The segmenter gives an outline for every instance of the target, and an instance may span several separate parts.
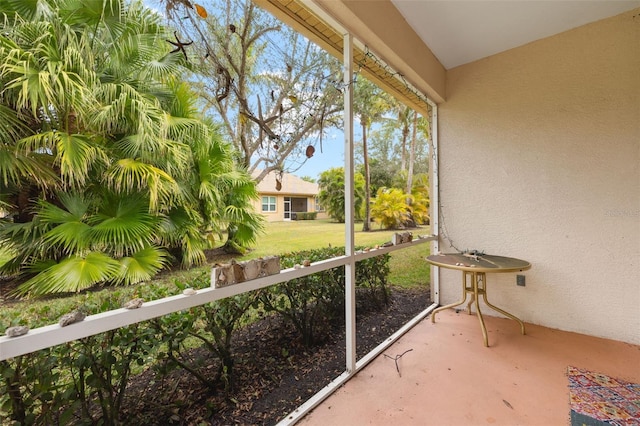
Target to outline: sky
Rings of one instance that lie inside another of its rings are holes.
[[[296,166],[290,167],[291,173],[299,177],[303,177],[307,176],[317,180],[322,172],[335,167],[344,167],[344,137],[342,132],[337,130],[332,130],[323,138],[322,151],[318,143],[315,147],[316,149],[314,155],[305,162],[298,170]]]

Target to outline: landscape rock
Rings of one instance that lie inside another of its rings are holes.
[[[76,310],[64,315],[60,318],[59,323],[60,327],[64,327],[72,324],[78,322],[85,320],[86,314],[80,310]]]
[[[144,302],[144,299],[140,298],[135,298],[125,303],[123,307],[127,309],[137,309],[141,307]]]
[[[229,264],[217,265],[212,271],[211,277],[212,285],[216,288],[224,287],[230,285],[235,284],[254,279],[280,273],[280,258],[277,256],[262,258],[240,262],[233,260]]]
[[[5,333],[8,337],[16,337],[24,335],[28,333],[29,329],[29,327],[25,326],[15,326],[7,328],[7,329]]]

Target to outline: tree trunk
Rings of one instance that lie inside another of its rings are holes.
[[[413,124],[409,155],[408,168],[406,193],[409,194],[412,192],[413,175],[415,158],[415,154],[417,142],[417,126],[418,114],[414,110]]]
[[[402,135],[401,148],[401,163],[400,170],[407,170],[407,152],[406,145],[410,129],[408,125],[404,119],[403,121]]]
[[[366,120],[363,120],[362,124],[363,138],[363,156],[365,180],[365,210],[364,221],[362,230],[366,232],[370,231],[370,200],[371,196],[370,191],[370,177],[368,157],[367,138],[367,129]]]
[[[414,110],[413,124],[409,155],[407,181],[406,193],[411,194],[412,192],[414,167],[416,147],[417,143],[417,128],[418,114]],[[412,227],[416,225],[415,220],[411,214],[411,218],[406,225]],[[411,207],[411,200],[408,196],[407,201],[407,205]]]
[[[234,226],[230,225],[227,229],[227,239],[223,246],[223,251],[228,254],[236,254],[243,255],[246,253],[246,249],[239,244],[235,239],[236,230]]]

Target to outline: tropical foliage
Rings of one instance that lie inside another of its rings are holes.
[[[363,231],[369,231],[370,220],[371,216],[370,211],[371,187],[368,146],[367,135],[373,123],[380,120],[384,114],[392,108],[392,98],[373,83],[359,74],[355,81],[353,103],[354,112],[358,115],[361,124],[362,138],[363,168],[364,172],[365,188],[364,214]]]
[[[318,197],[320,203],[332,219],[342,223],[345,222],[345,203],[344,168],[331,168],[321,174],[318,183],[320,190]],[[361,173],[354,173],[354,207],[356,219],[362,219],[363,204],[365,196],[364,192],[365,180]]]
[[[411,194],[407,194],[397,187],[388,188],[384,187],[379,188],[372,204],[371,210],[372,218],[383,227],[387,229],[396,229],[405,227],[425,224],[429,224],[429,187],[427,174],[419,174],[414,177]]]
[[[408,196],[402,190],[395,188],[384,188],[379,188],[371,210],[372,217],[375,221],[380,223],[385,228],[391,228],[393,229],[400,228],[411,219],[411,210],[407,202]]]
[[[166,29],[160,25],[157,15],[136,1],[114,0],[50,0],[30,1],[8,0],[0,3],[0,195],[1,209],[7,214],[0,224],[0,242],[11,249],[12,257],[1,268],[0,273],[20,273],[28,278],[18,290],[23,294],[78,291],[100,283],[134,283],[148,279],[168,264],[194,265],[205,261],[204,250],[223,232],[229,232],[230,243],[240,246],[253,242],[263,223],[249,206],[257,191],[248,174],[235,168],[232,146],[222,141],[216,128],[200,116],[193,91],[183,82],[186,64],[181,52],[171,52]]]
[[[412,197],[411,209],[412,213],[412,220],[418,224],[430,224],[429,207],[430,207],[429,188],[429,184],[428,175],[423,173],[418,174],[414,175],[412,189],[411,193]]]

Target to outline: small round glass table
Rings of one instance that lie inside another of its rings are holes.
[[[440,267],[462,271],[462,287],[463,295],[460,301],[437,308],[432,312],[431,319],[435,323],[436,314],[443,310],[464,304],[469,293],[471,297],[467,305],[467,312],[471,315],[471,306],[475,301],[476,313],[480,323],[484,339],[484,346],[489,347],[487,331],[478,301],[481,294],[487,306],[520,324],[521,334],[525,335],[525,324],[518,318],[512,314],[490,303],[487,299],[486,273],[502,273],[523,271],[531,268],[531,263],[520,259],[492,255],[464,253],[452,253],[450,254],[438,254],[429,256],[425,259],[431,264]]]

